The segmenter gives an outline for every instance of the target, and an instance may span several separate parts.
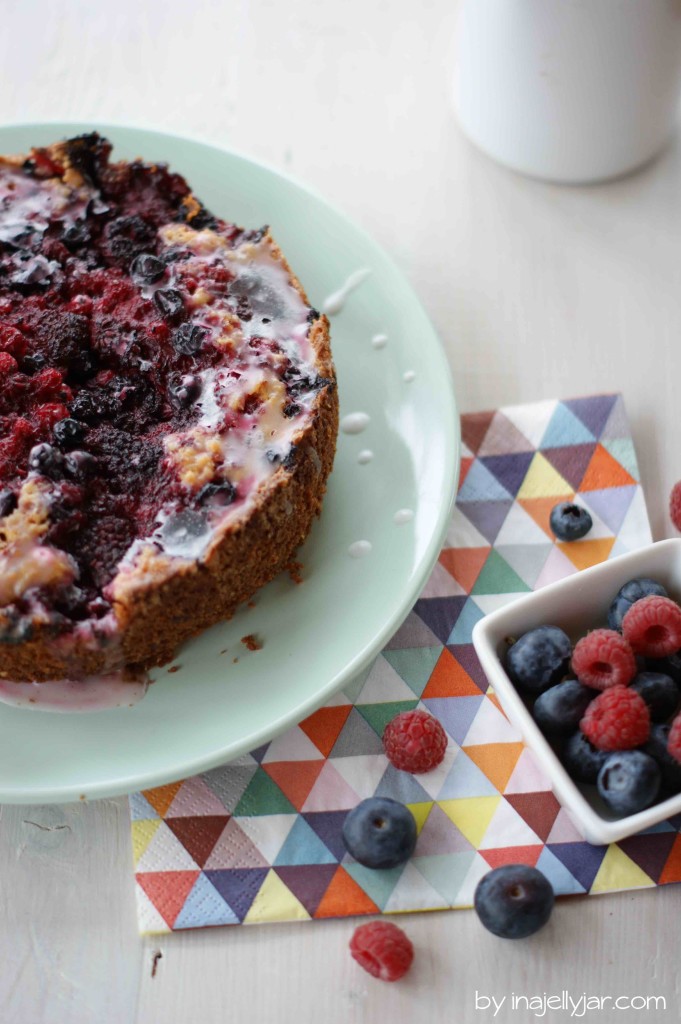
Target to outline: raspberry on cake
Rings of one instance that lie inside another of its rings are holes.
[[[0,158],[0,678],[37,681],[84,677],[132,666],[146,668],[170,661],[181,642],[233,613],[237,605],[289,564],[320,509],[335,450],[339,411],[327,320],[308,305],[304,291],[268,230],[246,231],[211,215],[180,176],[161,164],[109,161],[111,144],[94,133],[33,150],[28,156]]]

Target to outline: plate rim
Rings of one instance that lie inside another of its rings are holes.
[[[371,642],[361,649],[311,697],[299,703],[278,720],[275,728],[266,728],[219,752],[214,750],[203,758],[192,757],[189,763],[176,764],[172,771],[163,769],[114,777],[110,780],[39,788],[34,786],[26,788],[0,786],[0,803],[17,804],[58,803],[123,796],[197,775],[230,762],[280,735],[320,708],[349,681],[356,678],[367,669],[407,617],[429,577],[438,557],[451,517],[456,495],[461,459],[461,431],[460,416],[452,370],[442,341],[421,299],[403,270],[396,264],[391,254],[351,217],[315,189],[288,172],[230,145],[214,142],[190,133],[170,131],[133,122],[56,120],[22,121],[0,124],[0,138],[6,130],[54,128],[58,133],[99,131],[105,136],[109,130],[133,131],[157,137],[199,145],[257,167],[310,196],[344,221],[352,231],[380,253],[384,261],[419,308],[431,332],[431,354],[437,355],[441,364],[441,385],[448,393],[448,417],[442,422],[445,457],[449,459],[450,471],[444,474],[444,481],[449,480],[449,495],[440,505],[429,541],[406,594]]]

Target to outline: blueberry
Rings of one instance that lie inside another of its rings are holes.
[[[677,653],[661,659],[645,658],[645,669],[651,672],[661,673],[670,677],[677,685],[681,686],[681,656]]]
[[[39,353],[25,355],[22,361],[22,369],[24,373],[31,375],[40,371],[46,366],[46,360],[44,356]]]
[[[68,473],[79,481],[84,481],[96,474],[98,467],[98,460],[92,455],[85,451],[73,451],[65,457],[65,466]]]
[[[234,485],[230,482],[226,480],[218,483],[209,483],[203,486],[197,496],[197,500],[200,505],[226,506],[232,503],[235,499],[237,491]]]
[[[661,771],[663,787],[673,793],[681,792],[681,765],[668,751],[667,747],[670,724],[654,724],[651,729],[650,738],[642,749],[656,761]]]
[[[411,812],[403,803],[387,798],[376,797],[362,800],[345,818],[342,831],[344,845],[357,862],[371,868],[392,868],[408,860],[415,847],[417,835],[416,822]]]
[[[653,595],[668,596],[665,588],[656,581],[649,578],[638,578],[629,581],[622,586],[613,600],[608,613],[608,628],[619,631],[622,629],[622,620],[632,604],[646,596]]]
[[[175,404],[183,408],[190,407],[199,397],[201,393],[201,382],[195,375],[187,374],[181,377],[180,382],[174,382],[169,389],[171,398]]]
[[[71,414],[73,418],[89,423],[95,423],[106,416],[109,411],[108,404],[105,397],[101,391],[81,391],[74,400],[71,407]]]
[[[679,703],[680,695],[678,686],[670,676],[660,673],[645,671],[637,674],[630,686],[634,690],[642,696],[649,708],[651,720],[655,722],[664,722],[673,715]]]
[[[135,258],[131,267],[131,274],[135,281],[140,284],[148,284],[153,283],[160,279],[165,273],[166,267],[164,263],[153,254],[143,253]]]
[[[62,461],[60,453],[51,445],[47,443],[42,443],[35,446],[29,451],[28,462],[29,469],[47,477],[54,478],[59,476],[62,468]]]
[[[537,699],[532,710],[533,717],[543,732],[550,735],[569,735],[577,728],[587,706],[596,695],[596,691],[584,686],[576,680],[570,678],[543,692]]]
[[[176,320],[181,316],[184,311],[184,301],[180,292],[175,289],[163,289],[155,292],[153,297],[155,305],[163,317],[171,322]]]
[[[549,919],[554,905],[554,892],[552,886],[543,874],[535,868],[519,864],[502,866],[491,871],[482,878],[476,888],[474,898],[475,909],[482,924],[491,932],[499,937],[513,939],[524,938],[533,934],[545,925]]]
[[[92,241],[88,226],[82,221],[77,221],[76,223],[66,228],[62,233],[61,240],[68,250],[73,252]]]
[[[199,351],[208,333],[207,329],[188,323],[184,323],[174,333],[172,337],[172,343],[175,349],[182,354],[193,355]]]
[[[17,502],[16,495],[9,489],[4,489],[0,491],[0,518],[3,518],[11,513],[16,508]]]
[[[653,757],[639,750],[626,750],[610,754],[601,768],[597,780],[598,792],[605,803],[613,812],[621,816],[633,814],[649,806],[654,800],[659,790],[661,777],[660,769]]]
[[[541,626],[522,635],[509,649],[506,656],[506,665],[509,676],[513,682],[530,691],[539,692],[560,681],[568,669],[572,650],[570,640],[562,630],[554,626]]]
[[[591,529],[593,525],[592,517],[586,509],[573,503],[563,502],[555,505],[550,514],[550,528],[557,538],[564,541],[575,541],[585,536]]]
[[[576,781],[589,784],[595,784],[598,774],[608,755],[605,751],[598,750],[587,739],[581,731],[577,731],[570,737],[562,751],[562,762],[570,777]]]
[[[53,429],[53,434],[55,442],[63,449],[69,449],[82,442],[85,432],[82,423],[75,419],[71,418],[66,418],[57,422]]]

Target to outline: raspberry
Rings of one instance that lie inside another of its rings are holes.
[[[681,480],[673,486],[670,496],[669,503],[669,513],[673,524],[677,530],[681,531]]]
[[[0,351],[0,375],[5,376],[15,372],[18,370],[18,365],[15,359],[10,353],[4,351]]]
[[[669,730],[667,742],[667,751],[677,762],[681,763],[681,713],[673,721]]]
[[[599,695],[588,707],[580,724],[580,729],[593,746],[600,750],[617,751],[634,748],[646,742],[650,734],[650,715],[646,703],[638,693],[628,687],[616,686],[609,689]]]
[[[605,690],[614,686],[625,686],[634,678],[637,669],[635,657],[629,642],[616,631],[597,628],[578,641],[574,649],[572,659],[572,668],[583,685],[599,690]]]
[[[420,774],[430,771],[442,762],[448,742],[444,729],[436,719],[426,712],[417,710],[400,713],[386,725],[383,735],[383,743],[386,755],[395,768],[415,774]]]
[[[413,960],[413,945],[405,933],[397,926],[389,922],[379,920],[360,925],[355,931],[350,942],[351,955],[370,975],[385,981],[398,981],[409,969]]]
[[[636,602],[625,615],[622,622],[623,635],[629,642],[634,652],[655,658],[665,657],[681,649],[681,608],[671,599],[656,595],[651,595]]]

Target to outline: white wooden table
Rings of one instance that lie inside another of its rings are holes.
[[[290,172],[340,206],[391,252],[418,291],[448,350],[463,411],[553,396],[622,389],[628,405],[656,538],[670,534],[665,497],[681,470],[681,139],[643,174],[599,188],[557,188],[510,175],[471,149],[456,129],[449,96],[456,3],[451,0],[323,3],[313,0],[193,0],[99,0],[28,0],[2,8],[0,122],[55,119],[128,122],[183,132],[228,144]],[[503,943],[484,932],[471,911],[411,916],[406,923],[418,951],[410,978],[395,986],[379,985],[354,966],[346,951],[353,921],[209,930],[141,941],[136,932],[127,802],[121,799],[66,807],[2,807],[0,818],[0,1018],[3,1024],[216,1024],[234,1020],[252,1022],[462,1022],[493,1019],[493,1010],[475,1009],[476,992],[507,999],[496,1021],[531,1020],[510,1007],[512,992],[665,996],[667,1014],[630,1011],[625,1020],[679,1019],[678,926],[681,888],[562,901],[542,935],[522,943]],[[592,1020],[620,1020],[616,1011],[593,1012]],[[556,1010],[546,1020],[569,1019]]]

